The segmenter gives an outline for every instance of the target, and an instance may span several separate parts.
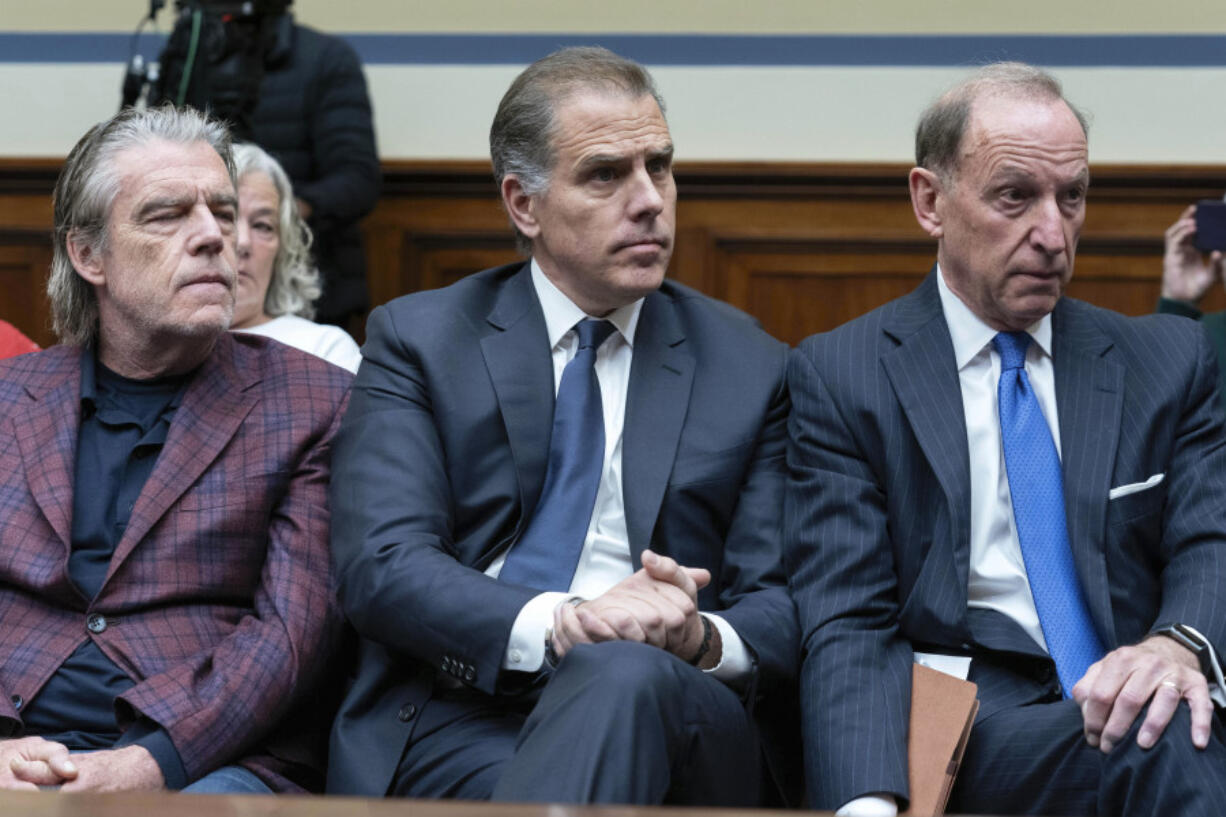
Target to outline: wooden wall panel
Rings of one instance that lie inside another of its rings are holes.
[[[828,330],[912,289],[933,264],[936,246],[916,225],[907,195],[905,165],[869,164],[690,163],[678,165],[678,234],[670,276],[752,313],[775,335],[793,344],[812,332]],[[517,259],[513,239],[486,164],[478,162],[389,162],[384,165],[384,195],[364,225],[372,303],[379,304],[406,292],[444,286],[473,271]],[[1189,201],[1219,197],[1226,186],[1226,167],[1095,166],[1086,223],[1070,294],[1132,315],[1152,311],[1159,289],[1163,232]],[[59,166],[54,161],[0,160],[0,313],[44,344],[50,340],[41,294],[49,251],[50,193]],[[1204,304],[1209,309],[1226,309],[1226,291],[1219,285]]]
[[[0,231],[0,317],[12,323],[35,342],[44,347],[54,344],[55,339],[50,327],[50,321],[45,294],[46,271],[50,268],[51,252],[49,242],[43,237],[11,232]]]

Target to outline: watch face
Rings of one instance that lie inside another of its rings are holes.
[[[1217,670],[1206,640],[1195,631],[1185,625],[1177,624],[1158,632],[1176,641],[1194,653],[1197,657],[1202,673],[1211,681],[1217,677]]]
[[[1189,649],[1199,654],[1206,646],[1203,640],[1183,624],[1176,624],[1162,632],[1182,644]]]

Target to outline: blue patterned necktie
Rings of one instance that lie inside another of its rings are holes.
[[[1067,532],[1061,465],[1048,425],[1024,369],[1025,354],[1032,338],[1025,332],[1001,332],[994,337],[994,345],[1001,358],[1001,371],[998,387],[999,415],[1006,468],[1018,537],[1031,591],[1050,656],[1054,660],[1065,698],[1070,697],[1072,687],[1105,652],[1092,621],[1085,595],[1077,576]]]
[[[604,423],[600,389],[594,366],[597,350],[615,328],[609,321],[586,319],[576,324],[579,349],[563,371],[556,398],[547,469],[542,493],[526,532],[510,550],[499,575],[500,580],[528,586],[543,591],[568,591],[576,568],[590,522],[602,472],[605,448]]]

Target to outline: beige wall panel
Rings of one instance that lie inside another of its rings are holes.
[[[502,33],[517,32],[810,33],[1109,33],[1226,32],[1226,5],[1217,0],[1181,0],[1159,3],[1148,0],[1120,0],[1111,3],[1058,0],[1031,0],[1025,3],[1000,0],[935,0],[923,3],[912,0],[763,0],[754,4],[738,0],[566,0],[450,0],[441,3],[436,0],[297,0],[293,7],[301,20],[332,31]],[[145,0],[0,0],[0,28],[12,31],[130,31],[149,7]],[[169,25],[170,11],[162,12],[162,25]]]

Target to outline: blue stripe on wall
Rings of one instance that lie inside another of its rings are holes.
[[[735,35],[525,34],[497,35],[411,34],[361,34],[341,34],[354,46],[365,64],[523,65],[561,46],[598,44],[650,65],[731,66],[907,66],[958,67],[1007,58],[1056,67],[1226,67],[1226,35]],[[132,36],[119,33],[34,33],[0,32],[0,63],[42,63],[125,62],[128,56]],[[155,57],[162,47],[164,36],[148,35],[140,37],[140,50],[148,57]]]

